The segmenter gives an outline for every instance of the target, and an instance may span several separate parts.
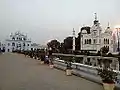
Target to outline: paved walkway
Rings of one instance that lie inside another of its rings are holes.
[[[30,58],[24,57],[24,55],[15,54],[11,53],[7,53],[7,54],[0,55],[0,90],[103,90],[103,88],[102,86],[98,84],[84,79],[76,76],[67,76],[66,77],[65,72],[55,69],[51,69],[46,65],[40,65],[38,61]]]

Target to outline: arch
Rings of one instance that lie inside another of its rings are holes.
[[[15,37],[12,37],[12,40],[15,40]]]
[[[25,47],[25,43],[23,43],[23,47]]]
[[[86,38],[85,40],[85,44],[87,44]]]
[[[89,40],[87,38],[87,44],[89,44]]]
[[[91,44],[91,39],[89,39],[89,44]]]
[[[81,29],[81,33],[83,30],[86,30],[88,35],[89,33],[90,35],[90,27],[86,26],[87,27],[82,27]]]
[[[107,44],[107,39],[105,39],[105,44]]]
[[[13,41],[12,46],[15,46],[15,43]]]
[[[105,43],[105,37],[104,39],[104,45]]]
[[[109,44],[109,40],[108,38],[108,43],[106,44]]]

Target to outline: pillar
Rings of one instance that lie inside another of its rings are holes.
[[[75,49],[75,31],[73,27],[73,52]]]

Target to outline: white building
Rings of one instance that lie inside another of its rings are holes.
[[[83,27],[81,30],[81,50],[88,50],[94,52],[92,51],[97,52],[98,51],[103,47],[107,47],[109,50],[109,52],[113,52],[113,42],[112,31],[109,26],[108,24],[108,26],[104,31],[103,33],[102,30],[102,29],[100,25],[99,20],[97,20],[97,16],[95,14],[95,19],[93,23],[93,26],[91,27]]]
[[[12,32],[8,39],[5,40],[5,51],[7,52],[11,52],[15,50],[31,50],[31,40],[26,36],[28,35],[22,34],[22,33],[18,31],[19,32],[15,32],[14,35]]]

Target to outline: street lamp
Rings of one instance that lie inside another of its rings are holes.
[[[119,46],[119,34],[120,26],[116,26],[115,29],[117,30],[117,34],[118,42],[118,49],[117,47],[118,53],[120,51]]]

